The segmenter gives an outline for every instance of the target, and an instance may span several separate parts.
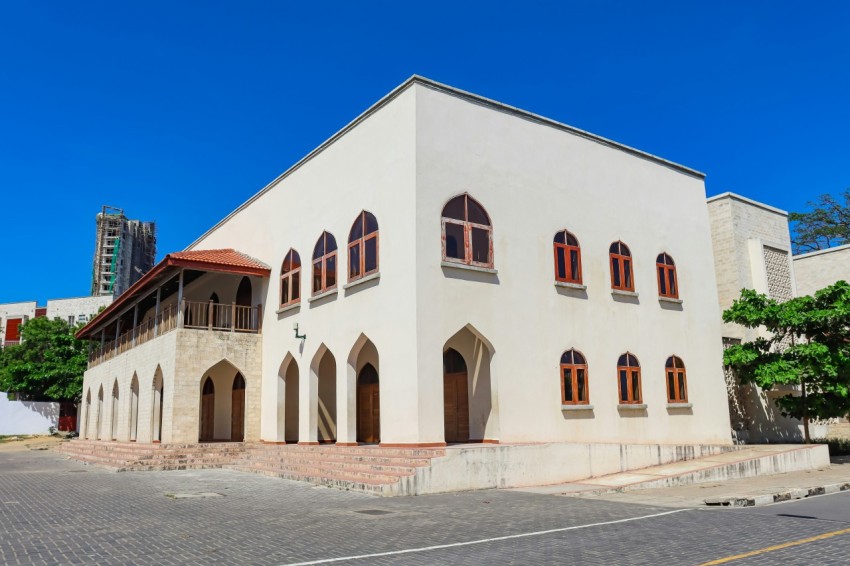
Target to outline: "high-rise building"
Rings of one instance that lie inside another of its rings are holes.
[[[108,295],[119,296],[154,266],[156,253],[156,234],[155,223],[128,219],[122,209],[104,206],[96,218],[97,226],[91,295]]]

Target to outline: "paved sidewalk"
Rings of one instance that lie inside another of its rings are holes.
[[[589,499],[677,508],[706,506],[705,500],[712,498],[755,498],[759,496],[772,495],[795,490],[842,484],[850,482],[850,457],[832,458],[832,465],[821,470],[804,471],[758,477],[673,487],[593,494],[577,492],[569,493],[562,490],[563,486],[549,486],[522,488],[517,490],[541,494],[564,495]]]

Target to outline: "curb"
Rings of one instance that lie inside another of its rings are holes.
[[[850,482],[845,483],[831,484],[816,487],[797,489],[792,489],[772,494],[768,494],[755,496],[726,496],[705,498],[704,503],[708,506],[739,507],[748,507],[759,506],[800,499],[850,490]]]

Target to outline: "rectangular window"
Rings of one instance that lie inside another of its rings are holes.
[[[322,261],[320,260],[313,264],[313,293],[319,292],[322,288]]]
[[[621,288],[621,281],[620,262],[618,258],[612,258],[612,265],[613,287],[616,288]]]
[[[370,273],[377,270],[378,264],[378,241],[377,237],[366,239],[365,244],[365,255],[364,262],[365,266],[364,273]]]
[[[557,277],[559,280],[566,281],[567,279],[565,249],[561,247],[557,247],[556,250],[557,273]]]
[[[624,287],[629,290],[632,289],[631,274],[631,264],[630,260],[624,259],[623,261],[624,283]]]
[[[620,383],[620,394],[621,402],[626,403],[629,401],[629,390],[628,377],[627,370],[623,369],[619,371]]]
[[[573,392],[573,387],[572,372],[570,368],[563,368],[563,384],[564,402],[568,403],[572,403],[574,399]]]
[[[472,258],[473,263],[489,264],[490,234],[489,230],[475,227],[471,227],[471,234]]]
[[[574,249],[570,249],[570,256],[571,280],[575,282],[581,282],[579,260],[579,254],[578,250]]]
[[[328,289],[334,287],[336,284],[336,253],[326,258],[325,262],[326,278],[326,288]]]
[[[585,371],[583,368],[577,368],[576,370],[577,392],[578,400],[581,404],[587,402],[586,382]]]
[[[445,244],[446,258],[465,260],[464,229],[463,225],[447,222],[446,221],[445,226],[446,241]]]
[[[297,271],[291,275],[291,297],[293,301],[300,299],[300,271]]]
[[[676,399],[676,389],[674,373],[671,371],[667,372],[668,386],[668,400],[671,401]]]
[[[635,403],[639,403],[641,399],[640,386],[639,374],[637,370],[632,370],[631,375],[632,396],[631,400]]]
[[[355,244],[349,248],[349,278],[352,279],[360,276],[360,246],[359,241]]]
[[[663,297],[667,295],[667,284],[665,276],[665,271],[664,267],[658,266],[658,273],[660,289],[660,293]]]
[[[289,287],[290,281],[289,277],[281,278],[281,296],[280,305],[286,305],[290,300],[289,291]]]
[[[668,272],[669,286],[670,294],[673,296],[677,296],[677,292],[675,278],[675,270],[671,269]]]

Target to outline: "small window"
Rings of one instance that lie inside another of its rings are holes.
[[[442,224],[443,260],[448,262],[459,263],[489,268],[493,267],[493,254],[492,231],[490,219],[483,207],[467,194],[455,197],[445,205],[442,214]]]
[[[325,231],[321,235],[314,248],[313,257],[313,274],[312,291],[314,295],[330,290],[335,288],[337,283],[337,247],[335,239],[331,234]]]
[[[678,299],[678,289],[676,269],[673,259],[666,253],[662,253],[657,258],[657,271],[659,296],[664,297]]]
[[[589,404],[587,363],[583,355],[574,349],[570,349],[562,354],[560,366],[561,380],[562,404]]]
[[[580,249],[578,241],[575,236],[568,231],[564,230],[557,233],[554,238],[554,250],[555,276],[556,280],[561,282],[582,284],[581,262]]]
[[[294,249],[290,249],[284,259],[281,270],[280,301],[281,308],[290,305],[300,302],[300,275],[301,267],[300,256]]]
[[[687,390],[686,373],[684,365],[681,359],[675,356],[672,356],[667,359],[665,366],[667,382],[667,395],[669,403],[688,403]]]
[[[621,404],[638,404],[642,403],[642,398],[640,368],[639,363],[636,357],[630,353],[626,353],[621,355],[618,361],[618,377],[619,399]]]
[[[633,269],[631,256],[629,248],[620,240],[611,244],[609,251],[612,289],[628,291],[634,291]]]
[[[349,282],[377,272],[379,268],[378,261],[378,224],[375,217],[370,212],[362,211],[350,230],[348,250]]]

